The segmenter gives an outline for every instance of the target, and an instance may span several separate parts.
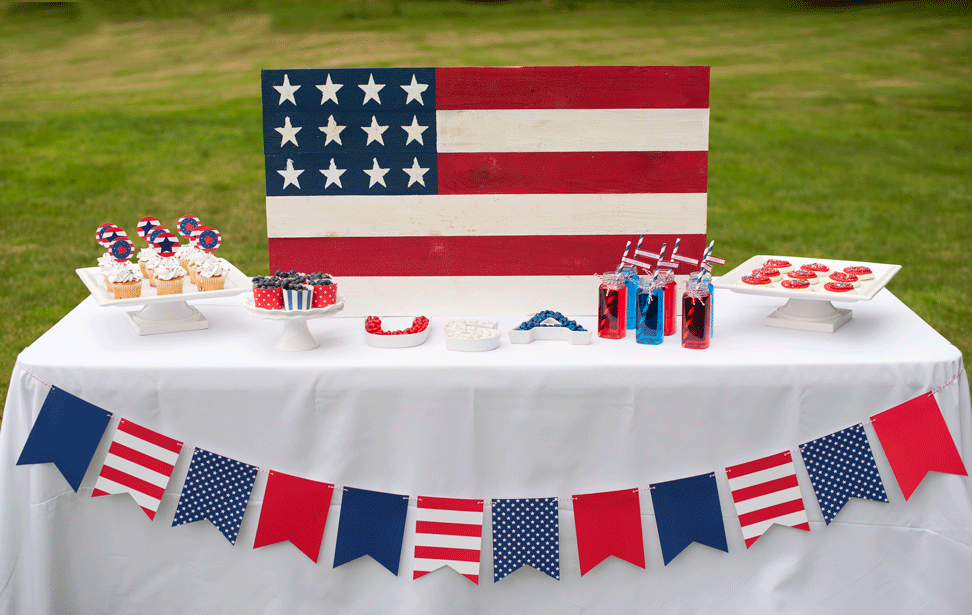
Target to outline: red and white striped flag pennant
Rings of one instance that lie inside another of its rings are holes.
[[[414,569],[413,580],[446,566],[478,585],[482,534],[484,504],[482,500],[429,497],[420,496],[417,501]]]
[[[121,418],[103,466],[93,489],[92,497],[124,493],[128,493],[150,518],[154,520],[163,494],[167,486],[182,448],[183,443]]]
[[[790,451],[784,452],[726,468],[729,484],[747,549],[775,523],[782,525],[810,531],[805,508]]]

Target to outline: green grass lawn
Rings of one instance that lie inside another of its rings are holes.
[[[138,218],[151,214],[168,223],[189,212],[219,227],[225,241],[220,253],[250,275],[267,271],[259,69],[357,66],[544,65],[601,64],[712,65],[708,232],[731,267],[756,253],[779,253],[903,264],[888,288],[965,353],[972,348],[972,285],[967,261],[972,237],[972,17],[960,4],[899,3],[822,8],[794,2],[766,5],[750,3],[410,2],[169,2],[107,0],[44,16],[0,7],[0,368],[0,398],[4,398],[17,354],[88,295],[73,269],[92,265],[99,254],[93,235],[98,224],[112,220],[132,232]]]

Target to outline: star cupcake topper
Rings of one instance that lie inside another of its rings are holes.
[[[153,217],[145,216],[137,223],[137,234],[142,239],[148,241],[148,233],[155,228],[161,226],[159,220]]]
[[[213,252],[221,246],[221,236],[218,230],[211,227],[201,226],[196,229],[199,233],[194,233],[194,237],[200,249],[207,252]]]
[[[169,232],[163,232],[155,237],[154,242],[155,247],[157,248],[160,256],[165,257],[170,257],[174,256],[176,250],[179,246],[179,240],[175,235]]]
[[[191,215],[183,215],[178,222],[178,233],[184,238],[189,239],[193,234],[194,229],[200,226],[201,223],[198,217]]]
[[[114,241],[109,246],[108,250],[114,260],[121,262],[129,260],[134,252],[134,245],[128,238],[122,238]]]

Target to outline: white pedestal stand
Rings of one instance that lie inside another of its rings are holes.
[[[330,316],[344,309],[344,299],[343,295],[338,295],[336,303],[324,308],[316,308],[308,310],[270,310],[256,307],[252,296],[246,296],[243,300],[244,309],[251,315],[263,319],[283,321],[283,330],[274,347],[278,350],[288,352],[306,351],[318,348],[319,344],[310,332],[306,321],[312,319]]]
[[[766,317],[765,326],[812,331],[833,333],[852,318],[852,310],[836,308],[830,301],[790,298],[785,304]]]
[[[307,320],[283,320],[283,330],[280,337],[274,347],[278,350],[291,352],[312,350],[319,347],[319,343],[310,332],[307,324]]]
[[[184,301],[173,301],[175,302],[155,303],[146,304],[140,311],[127,312],[130,323],[140,336],[186,331],[208,329],[208,322],[198,310]]]

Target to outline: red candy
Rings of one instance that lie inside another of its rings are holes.
[[[425,316],[416,317],[409,328],[404,330],[388,331],[383,331],[381,323],[381,318],[374,316],[368,316],[365,321],[365,329],[367,333],[378,335],[401,335],[419,333],[425,330],[429,324],[429,320]]]

